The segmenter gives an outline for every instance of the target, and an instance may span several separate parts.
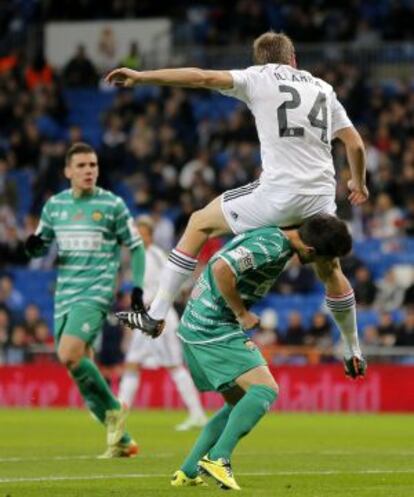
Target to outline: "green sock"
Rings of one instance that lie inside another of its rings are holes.
[[[198,475],[198,461],[207,454],[211,447],[216,443],[224,428],[230,415],[232,408],[229,404],[225,404],[208,422],[200,434],[190,453],[181,467],[181,469],[188,477],[193,478]]]
[[[248,390],[241,400],[234,406],[230,415],[227,423],[219,439],[209,453],[209,457],[215,460],[219,458],[230,459],[233,451],[240,439],[244,436],[248,434],[264,415],[277,397],[277,393],[271,388],[265,385],[253,385]]]
[[[100,422],[104,423],[106,410],[120,409],[120,403],[112,393],[108,385],[95,364],[88,357],[83,357],[75,368],[72,368],[70,372],[80,391],[84,400],[88,407]]]

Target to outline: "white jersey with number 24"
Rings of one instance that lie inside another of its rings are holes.
[[[335,174],[331,150],[331,141],[337,131],[352,125],[345,110],[337,98],[332,86],[323,80],[313,77],[309,72],[296,69],[288,65],[267,64],[260,66],[253,66],[243,70],[230,70],[233,80],[233,88],[220,92],[245,102],[254,115],[261,149],[261,157],[263,170],[260,181],[261,185],[267,185],[273,190],[304,195],[318,195],[335,194]]]

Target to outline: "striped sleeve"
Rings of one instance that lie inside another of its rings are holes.
[[[36,230],[36,235],[39,235],[45,243],[45,247],[49,247],[49,246],[55,237],[55,235],[51,213],[51,209],[52,209],[50,200],[43,207],[40,219],[39,224]]]
[[[273,239],[265,239],[261,237],[255,240],[246,240],[238,246],[220,254],[219,257],[225,260],[231,268],[234,274],[238,276],[247,271],[259,269],[267,264],[276,263],[278,262],[282,254],[283,243]]]
[[[130,249],[134,249],[143,243],[139,235],[130,212],[122,199],[118,197],[117,202],[114,213],[115,219],[115,232],[118,242],[126,246]]]

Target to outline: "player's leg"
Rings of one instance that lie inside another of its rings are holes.
[[[226,402],[224,406],[211,417],[203,429],[180,469],[187,478],[196,478],[198,471],[198,462],[205,456],[218,440],[225,427],[233,407],[244,395],[244,391],[239,386],[235,386],[222,394]],[[177,479],[183,475],[177,475]]]
[[[320,261],[315,265],[315,269],[318,276],[324,284],[326,289],[326,303],[342,335],[344,344],[344,354],[345,358],[349,358],[355,355],[360,356],[361,352],[358,339],[356,312],[356,305],[354,293],[349,281],[343,273],[338,259],[331,261]]]
[[[234,449],[241,438],[249,433],[265,414],[276,399],[278,394],[278,386],[269,370],[267,366],[260,366],[243,374],[235,380],[236,382],[246,393],[233,409],[231,413],[227,424],[216,444],[212,448],[209,453],[209,458],[215,460],[221,458],[230,460]]]
[[[124,371],[120,382],[118,396],[119,400],[123,403],[129,408],[131,408],[134,402],[140,384],[141,376],[140,366],[135,363],[127,362],[124,366]]]
[[[220,197],[217,197],[204,208],[193,213],[181,238],[177,246],[171,252],[160,279],[161,283],[158,291],[149,311],[149,315],[154,319],[164,319],[173,301],[182,285],[193,272],[197,264],[197,256],[204,244],[210,236],[217,236],[231,232],[222,211]]]
[[[126,444],[131,442],[131,438],[124,430],[127,411],[113,394],[96,365],[91,358],[90,347],[103,325],[104,313],[96,309],[84,306],[74,308],[64,318],[56,323],[56,339],[58,343],[57,352],[59,360],[68,370],[77,385],[86,404],[96,418],[107,427],[107,439],[108,445],[115,445],[120,442]]]

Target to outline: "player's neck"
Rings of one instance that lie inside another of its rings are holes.
[[[75,199],[86,197],[90,196],[94,194],[96,190],[96,188],[95,186],[90,189],[80,189],[73,186],[72,187],[72,194]]]

